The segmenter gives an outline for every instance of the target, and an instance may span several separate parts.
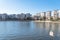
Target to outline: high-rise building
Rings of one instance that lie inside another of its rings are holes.
[[[44,16],[44,12],[39,13],[42,15],[39,16],[43,17]]]
[[[58,18],[60,18],[60,10],[58,10]]]
[[[42,12],[41,14],[41,18],[44,20],[46,20],[46,12]]]
[[[53,13],[53,18],[54,20],[57,19],[59,14],[58,15],[58,10],[54,10]]]
[[[39,13],[36,14],[37,19],[41,20],[39,19],[41,19],[41,14]]]
[[[46,17],[46,12],[42,12],[40,13],[41,15],[40,16],[42,17]]]
[[[46,20],[46,12],[43,12],[43,18],[42,16],[43,20]]]
[[[19,14],[21,15],[20,19],[22,20],[26,18],[24,17],[27,16],[23,13]]]
[[[51,18],[51,11],[47,11],[46,14],[46,20],[50,20]]]

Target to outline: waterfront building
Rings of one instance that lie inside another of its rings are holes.
[[[44,12],[42,12],[40,13],[41,19],[44,15]]]
[[[9,16],[8,14],[9,18],[13,19],[16,18],[16,14],[10,14]]]
[[[17,19],[23,20],[29,18],[31,18],[33,16],[29,13],[25,13],[27,14],[21,13],[22,14],[17,14],[16,18],[17,16]]]
[[[11,14],[12,18],[16,18],[16,14],[12,14],[12,16]]]
[[[25,16],[26,20],[28,18],[31,18],[32,15],[30,13],[26,13]]]
[[[2,14],[0,14],[0,20],[2,20]]]
[[[23,13],[19,14],[21,15],[20,19],[23,20],[25,19],[26,15]]]
[[[26,17],[31,17],[32,15],[30,13],[26,13]]]
[[[8,15],[8,19],[9,19],[13,16],[10,15]]]
[[[60,20],[60,10],[58,10],[58,17]]]
[[[41,14],[39,13],[35,14],[38,16],[41,16]]]
[[[43,20],[46,20],[46,12],[41,12],[40,15]]]
[[[46,14],[46,20],[50,20],[51,18],[51,11],[47,11]]]
[[[35,17],[40,20],[41,18],[41,14],[39,13],[37,13]]]
[[[35,15],[32,17],[34,20],[38,20],[39,18],[39,17]]]
[[[7,13],[5,13],[1,15],[2,19],[2,20],[6,20],[8,16]]]
[[[58,11],[59,10],[54,10],[53,13],[53,17],[54,21],[56,19],[58,19],[58,14],[59,16]]]
[[[16,17],[16,18],[20,20],[21,16],[21,14],[17,14]]]

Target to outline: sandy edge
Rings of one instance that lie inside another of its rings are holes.
[[[36,20],[32,22],[47,22],[56,23],[60,23],[60,21],[44,21]]]

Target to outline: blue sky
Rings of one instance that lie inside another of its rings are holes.
[[[0,0],[0,13],[4,13],[13,14],[26,13],[37,14],[35,13],[46,11],[50,11],[51,9],[51,11],[56,9],[60,9],[60,0]]]

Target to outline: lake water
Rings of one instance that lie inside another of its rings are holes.
[[[58,23],[52,23],[46,22],[48,23],[43,22],[39,23],[41,22],[37,22],[27,21],[0,21],[0,40],[60,40],[60,24]],[[52,38],[49,34],[49,33],[51,30],[54,34],[54,36]]]

